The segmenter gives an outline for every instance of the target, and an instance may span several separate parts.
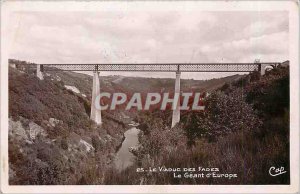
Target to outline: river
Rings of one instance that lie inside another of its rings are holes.
[[[114,162],[117,169],[121,171],[132,165],[134,162],[135,157],[129,150],[130,147],[133,147],[138,146],[139,142],[138,137],[140,130],[134,126],[128,130],[124,133],[125,138],[121,146],[117,152],[116,157]]]

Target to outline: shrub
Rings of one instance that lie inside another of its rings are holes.
[[[67,150],[68,148],[68,143],[66,138],[63,138],[61,141],[61,145],[62,149]]]
[[[205,110],[201,112],[193,112],[189,114],[182,119],[185,124],[184,128],[188,136],[190,141],[193,142],[196,138],[205,136],[212,140],[216,139],[220,135],[224,135],[235,132],[240,130],[247,131],[259,128],[261,124],[261,122],[255,113],[251,106],[244,101],[243,91],[239,89],[234,91],[227,95],[222,92],[217,92],[213,93],[208,97],[205,102]]]

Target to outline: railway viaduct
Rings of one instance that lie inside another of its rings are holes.
[[[93,72],[92,98],[90,119],[99,125],[103,124],[102,123],[101,110],[96,109],[95,102],[96,97],[100,94],[100,81],[99,77],[101,71],[119,71],[142,72],[174,72],[175,76],[175,87],[174,92],[179,95],[180,91],[180,80],[181,72],[250,72],[259,71],[261,75],[264,75],[267,67],[271,66],[274,67],[284,63],[278,62],[267,62],[263,63],[259,62],[255,62],[253,63],[179,63],[143,64],[37,64],[36,71],[36,75],[39,79],[44,80],[43,72],[48,71],[86,71]],[[180,120],[180,115],[179,102],[176,107],[173,111],[172,118],[172,123],[171,127],[174,127]]]

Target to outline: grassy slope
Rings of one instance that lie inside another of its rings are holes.
[[[10,125],[11,131],[19,130],[16,124],[20,122],[26,133],[30,133],[30,126],[34,123],[41,127],[47,133],[46,137],[39,136],[31,143],[23,139],[19,139],[17,135],[11,135],[9,138],[9,154],[10,170],[17,175],[10,179],[10,184],[78,184],[86,182],[101,184],[103,177],[103,171],[111,161],[111,153],[114,153],[117,146],[121,143],[123,136],[124,126],[104,116],[104,125],[100,127],[95,125],[89,118],[89,105],[88,101],[79,95],[65,89],[63,82],[53,81],[48,76],[45,80],[41,81],[34,76],[20,71],[10,67],[9,74],[9,115],[11,119]],[[90,144],[95,148],[91,152],[87,152],[84,145],[79,141],[83,140]],[[51,125],[50,118],[58,119],[59,123],[54,126]],[[91,172],[97,175],[98,179],[90,179]]]

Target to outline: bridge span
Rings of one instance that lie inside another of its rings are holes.
[[[99,77],[101,71],[120,71],[143,72],[172,72],[176,73],[175,82],[175,94],[180,94],[180,78],[181,72],[251,72],[258,71],[261,75],[265,74],[266,67],[271,66],[273,67],[282,64],[281,62],[255,62],[253,63],[158,63],[152,64],[148,63],[132,64],[69,64],[37,64],[36,71],[36,75],[39,79],[43,80],[43,72],[48,71],[86,71],[93,72],[92,100],[91,107],[91,113],[90,117],[93,121],[99,125],[103,124],[102,123],[101,110],[96,109],[95,102],[96,98],[100,93],[100,81]],[[180,120],[180,104],[177,102],[176,108],[173,110],[172,119],[172,123],[171,127],[174,127]]]

